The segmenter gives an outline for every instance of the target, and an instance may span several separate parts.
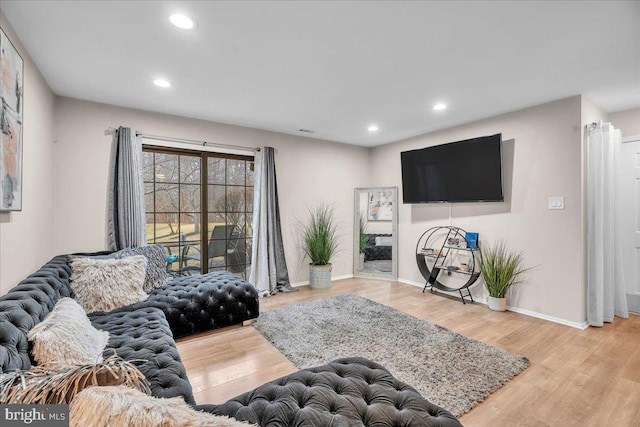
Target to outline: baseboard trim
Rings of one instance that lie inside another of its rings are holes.
[[[347,275],[334,276],[333,275],[331,279],[332,283],[334,281],[352,278],[354,277],[353,274],[345,274]],[[309,285],[309,281],[305,281],[293,283],[290,285],[293,287],[297,287]]]
[[[570,321],[560,318],[512,306],[506,306],[507,310],[532,317],[548,321],[583,330],[588,329],[588,324],[586,321],[581,323]],[[425,284],[400,278],[396,281],[421,288],[424,288]],[[435,292],[447,295],[459,295],[456,293],[452,293],[442,292],[436,289]],[[476,300],[475,302],[485,305],[488,305],[484,302]]]
[[[549,321],[571,327],[583,330],[587,329],[589,326],[586,321],[581,323],[567,320],[553,316],[548,315],[529,310],[507,305],[506,309],[517,313]]]

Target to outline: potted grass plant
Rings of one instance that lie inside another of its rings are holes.
[[[480,248],[478,260],[478,266],[486,288],[489,293],[488,303],[490,309],[496,311],[506,311],[506,293],[512,287],[517,285],[522,282],[521,275],[531,268],[523,268],[523,253],[510,250],[504,241],[500,241],[493,245]]]
[[[323,203],[321,203],[312,208],[308,208],[308,216],[305,222],[302,223],[302,232],[303,248],[305,255],[309,258],[310,262],[309,284],[311,289],[325,289],[331,287],[331,270],[332,266],[330,261],[337,251],[338,245],[338,236],[334,209]]]

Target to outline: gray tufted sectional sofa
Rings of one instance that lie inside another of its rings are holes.
[[[206,275],[180,278],[150,292],[148,300],[111,311],[90,313],[89,317],[94,327],[111,333],[104,356],[112,355],[113,349],[124,359],[133,361],[149,381],[153,395],[160,397],[173,397],[180,396],[191,405],[195,404],[192,390],[174,340],[175,338],[236,324],[259,316],[259,302],[257,292],[252,285],[238,277],[226,272],[218,272]],[[27,338],[28,332],[52,310],[59,299],[74,296],[70,285],[71,269],[69,256],[63,255],[54,258],[0,298],[0,373],[18,369],[29,369],[33,362],[30,357],[30,344]],[[83,255],[99,255],[103,253]]]
[[[152,395],[159,397],[181,397],[196,409],[267,426],[349,427],[353,426],[458,427],[462,425],[449,412],[427,401],[414,389],[396,379],[381,365],[362,358],[339,359],[324,366],[302,370],[266,384],[220,405],[196,405],[192,390],[173,338],[239,323],[257,317],[259,305],[257,292],[251,284],[228,273],[222,272],[203,276],[195,276],[175,279],[167,285],[149,293],[149,298],[145,301],[109,312],[90,313],[89,317],[94,327],[110,332],[110,338],[104,356],[111,355],[114,348],[123,359],[132,361],[150,382]],[[33,365],[27,333],[51,311],[59,299],[74,296],[70,286],[71,269],[69,256],[57,256],[0,298],[0,374],[17,369],[28,369]]]

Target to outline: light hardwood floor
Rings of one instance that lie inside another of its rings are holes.
[[[401,283],[366,279],[347,279],[335,282],[330,290],[312,291],[306,286],[294,293],[277,295],[261,300],[261,311],[306,301],[349,293],[362,296],[448,328],[471,338],[529,357],[531,366],[469,412],[459,418],[465,426],[599,426],[640,426],[640,316],[632,316],[628,319],[618,319],[602,328],[590,328],[584,331],[510,312],[496,313],[481,304],[463,304],[458,300],[427,292],[423,294],[419,288]],[[220,403],[269,381],[296,371],[296,367],[268,342],[252,326],[228,328],[179,340],[178,346],[198,403]]]

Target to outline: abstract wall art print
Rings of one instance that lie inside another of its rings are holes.
[[[22,58],[3,30],[0,27],[0,95],[2,103],[0,115],[0,211],[22,211],[22,163],[23,149],[22,145],[23,105],[23,81],[24,71]]]
[[[368,221],[392,221],[393,217],[393,190],[381,190],[379,191],[373,191],[368,193],[368,213],[367,217]]]

